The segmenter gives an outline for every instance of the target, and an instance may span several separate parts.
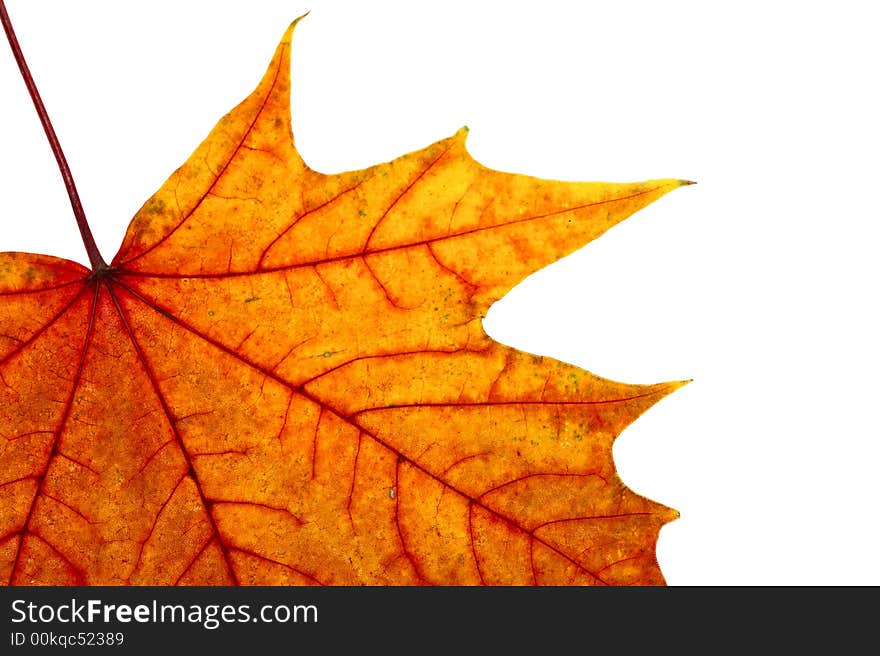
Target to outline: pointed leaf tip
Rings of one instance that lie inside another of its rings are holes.
[[[687,385],[693,381],[693,379],[684,379],[686,380],[675,381],[671,381],[663,384],[667,390],[667,395]]]
[[[293,30],[299,22],[305,18],[310,14],[310,10],[302,14],[292,21],[288,29]]]
[[[300,21],[310,14],[310,12],[306,12],[295,19],[289,24],[285,31],[279,44],[279,47],[289,46],[292,40],[292,37],[294,30]]]

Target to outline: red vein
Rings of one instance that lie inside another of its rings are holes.
[[[174,581],[173,585],[177,586],[181,580],[192,568],[200,559],[210,545],[215,541],[215,537],[211,536],[193,557],[180,575]]]
[[[549,520],[540,524],[535,526],[530,532],[532,533],[550,525],[571,522],[599,520],[608,520],[628,518],[644,516],[653,516],[655,513],[645,512],[634,512],[630,513],[623,513],[607,515],[585,516]]]
[[[93,297],[89,313],[87,326],[83,342],[81,355],[70,391],[57,426],[54,432],[49,454],[44,468],[38,478],[38,483],[21,529],[22,537],[18,544],[8,582],[11,586],[13,577],[18,569],[25,539],[25,535],[30,532],[30,527],[37,500],[44,489],[45,480],[52,462],[58,453],[58,446],[61,434],[70,416],[75,396],[84,370],[86,358],[94,333],[99,286],[95,283]],[[77,297],[82,295],[82,291]]]
[[[53,434],[53,430],[38,430],[36,431],[32,431],[12,436],[6,437],[7,441],[13,441],[27,437],[38,435],[49,435]]]
[[[446,477],[450,471],[455,468],[467,461],[472,459],[484,457],[489,455],[493,455],[491,451],[486,451],[461,457],[443,470],[440,475],[441,476]]]
[[[362,432],[358,430],[358,441],[355,453],[352,474],[347,499],[347,511],[352,528],[354,530],[354,522],[351,509],[356,478],[357,476],[358,461],[362,438]]]
[[[93,520],[89,518],[79,510],[71,505],[60,499],[44,491],[43,492],[43,497],[51,500],[67,508],[72,512],[80,517],[84,520],[89,524],[93,524],[98,523]]]
[[[73,572],[76,578],[76,583],[82,586],[85,582],[85,577],[82,570],[69,559],[69,558],[50,542],[37,533],[31,532],[30,535],[34,538],[42,542],[58,556]],[[24,542],[23,538],[19,544],[19,552]]]
[[[529,535],[529,555],[530,567],[533,581],[532,585],[538,585],[538,578],[534,558],[534,546],[535,540],[534,535]]]
[[[66,305],[47,322],[43,325],[26,340],[19,343],[15,348],[0,359],[0,366],[5,365],[8,361],[35,341],[62,317],[83,295],[88,287],[84,286],[82,290]]]
[[[364,360],[386,358],[392,359],[401,356],[424,354],[452,354],[465,351],[464,347],[450,350],[434,350],[422,349],[414,351],[399,352],[395,353],[374,354],[358,356],[335,366],[323,372],[301,382],[297,385],[304,387],[340,369],[360,361]]]
[[[386,218],[390,212],[399,202],[433,167],[453,146],[450,144],[415,177],[387,207],[382,215],[373,226],[363,246],[362,253],[366,252],[375,233],[379,226]]]
[[[408,549],[401,525],[399,508],[401,492],[399,481],[399,475],[400,465],[403,460],[403,456],[399,453],[395,467],[394,482],[392,487],[394,504],[394,520],[397,530],[398,538],[400,542],[401,548],[405,556],[410,563],[416,575],[421,582],[426,582],[427,580],[421,571],[415,559]]]
[[[311,480],[314,481],[316,477],[316,467],[318,443],[318,438],[321,422],[324,412],[324,408],[320,408],[318,417],[315,426],[312,443],[311,466]]]
[[[212,513],[210,502],[204,492],[195,471],[191,455],[185,445],[176,425],[175,417],[162,392],[155,374],[135,334],[127,316],[116,297],[112,287],[108,283],[107,288],[108,292],[148,378],[167,419],[175,439],[188,467],[188,474],[193,481],[213,531],[217,538],[226,565],[235,584],[240,585],[237,576],[231,565],[226,548],[221,538],[221,534]]]
[[[89,465],[82,462],[58,450],[56,453],[56,457],[63,458],[76,465],[90,472],[97,477],[101,476],[99,472]]]
[[[479,500],[505,487],[510,486],[531,478],[546,477],[594,477],[598,478],[607,484],[607,480],[599,474],[593,473],[571,473],[561,474],[557,472],[546,472],[542,473],[534,473],[523,475],[500,484],[486,490],[480,495]]]
[[[291,517],[297,524],[301,526],[307,523],[301,518],[285,507],[275,506],[262,502],[231,499],[211,499],[212,505],[245,505],[260,508],[271,511],[285,514]]]
[[[275,438],[280,442],[288,421],[291,407],[294,396],[291,394],[288,400],[282,424]]]
[[[431,257],[441,268],[454,276],[458,280],[467,287],[473,290],[479,287],[479,285],[471,282],[465,278],[459,273],[441,261],[435,252],[431,243],[427,243],[426,247]]]
[[[290,570],[310,580],[320,586],[324,586],[325,584],[318,580],[315,576],[288,564],[268,557],[251,550],[236,546],[230,548],[232,549],[261,560],[275,564]]]
[[[345,189],[327,201],[311,209],[296,217],[293,222],[275,237],[264,249],[257,263],[257,270],[261,269],[263,263],[273,246],[300,222],[304,218],[322,209],[335,202],[350,192],[355,190],[361,186],[364,180],[359,180],[357,183]]]
[[[367,269],[370,275],[379,287],[388,302],[395,308],[403,310],[412,310],[417,308],[423,303],[420,303],[414,306],[406,306],[401,304],[393,298],[387,287],[380,279],[369,262],[366,257],[362,257],[361,260]]]
[[[131,570],[132,575],[137,570],[142,558],[144,549],[152,537],[157,527],[159,521],[166,508],[175,495],[181,484],[186,478],[186,472],[179,479],[159,508],[156,513],[147,536],[141,541],[138,556]],[[131,573],[128,577],[130,581]]]
[[[0,488],[18,483],[29,480],[37,481],[37,476],[33,475],[23,476],[16,479],[10,480],[0,484]]]
[[[474,558],[477,571],[482,585],[486,585],[486,582],[483,576],[479,560],[476,549],[473,525],[473,500],[468,500],[468,529],[470,540],[472,553]]]
[[[148,272],[121,270],[120,274],[142,277],[159,278],[174,278],[207,279],[259,275],[292,270],[324,264],[355,259],[368,255],[373,255],[407,249],[417,246],[429,245],[489,230],[502,229],[509,226],[576,211],[591,207],[628,200],[656,191],[660,187],[655,187],[631,195],[587,203],[542,214],[514,219],[503,223],[464,230],[454,234],[369,250],[308,261],[251,271],[208,273],[178,273]]]
[[[627,561],[633,560],[637,560],[642,556],[632,556],[625,558],[612,562],[605,566],[599,571],[602,572],[609,569],[614,566]]]
[[[165,442],[156,449],[144,462],[137,472],[127,479],[126,485],[130,484],[133,480],[142,474],[149,465],[169,444],[174,444],[174,439]]]
[[[78,279],[41,288],[0,291],[0,296],[11,296],[37,294],[53,291],[76,284],[80,284],[87,281],[87,277],[83,277]]]
[[[433,402],[399,404],[369,408],[351,413],[350,417],[373,412],[377,413],[386,410],[395,410],[403,408],[419,407],[468,407],[507,406],[537,405],[548,406],[564,406],[568,405],[585,406],[621,403],[657,395],[658,390],[637,395],[617,399],[569,401],[539,401],[524,400],[502,401],[470,402]]]

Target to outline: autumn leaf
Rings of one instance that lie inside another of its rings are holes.
[[[295,149],[290,117],[290,46],[294,25],[287,31],[257,89],[221,121],[187,161],[136,214],[111,265],[91,253],[93,268],[43,255],[0,253],[0,581],[13,585],[156,585],[663,584],[654,549],[660,527],[678,513],[628,490],[616,474],[611,447],[617,435],[651,405],[684,383],[633,385],[610,381],[562,362],[521,352],[491,341],[480,323],[491,304],[529,274],[570,253],[685,181],[667,179],[627,184],[559,182],[489,170],[472,159],[465,148],[466,129],[415,153],[363,170],[326,176],[309,168]]]

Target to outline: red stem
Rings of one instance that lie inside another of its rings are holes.
[[[0,0],[0,19],[17,63],[47,137],[56,160],[71,202],[72,209],[84,243],[93,271],[97,272],[107,269],[107,265],[99,251],[91,231],[74,182],[73,176],[32,76],[27,65],[15,34],[3,0]]]

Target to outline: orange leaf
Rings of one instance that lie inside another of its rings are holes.
[[[465,149],[466,131],[385,164],[333,176],[315,172],[298,156],[290,129],[290,26],[258,88],[220,122],[191,157],[136,214],[111,268],[94,270],[48,256],[0,253],[0,580],[13,584],[345,584],[663,584],[654,554],[658,530],[678,514],[625,488],[615,472],[611,446],[619,432],[655,402],[684,383],[632,385],[606,380],[572,366],[493,343],[480,325],[488,307],[529,274],[571,252],[685,181],[667,179],[628,184],[558,182],[494,171],[475,163]]]

